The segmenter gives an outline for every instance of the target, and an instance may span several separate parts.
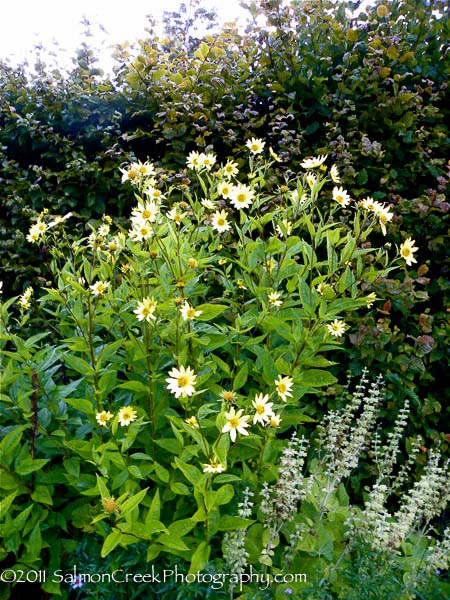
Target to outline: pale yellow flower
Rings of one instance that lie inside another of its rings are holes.
[[[187,424],[194,428],[199,428],[199,424],[196,416],[193,416],[186,418],[185,421]]]
[[[239,171],[238,168],[238,163],[231,160],[228,160],[226,164],[223,169],[225,177],[231,177],[237,175]]]
[[[143,220],[136,220],[138,219],[132,221],[133,228],[130,230],[128,234],[131,239],[135,241],[139,241],[146,240],[150,239],[153,233],[153,229],[151,225],[147,221]]]
[[[369,211],[374,212],[377,210],[377,205],[381,206],[371,197],[367,197],[359,202],[360,206],[364,209]]]
[[[276,291],[269,293],[268,298],[269,304],[272,306],[278,307],[282,305],[282,301],[279,298],[281,297],[281,293]]]
[[[280,398],[283,402],[287,402],[287,397],[291,397],[293,396],[291,392],[294,384],[292,378],[288,376],[282,377],[281,374],[275,382],[274,381],[276,388],[277,392]]]
[[[269,425],[274,428],[279,427],[282,420],[280,416],[277,414],[273,413],[270,417],[268,424]]]
[[[33,243],[39,240],[40,236],[48,229],[48,227],[43,221],[39,220],[38,222],[31,226],[28,234],[26,238],[29,242]]]
[[[330,334],[336,337],[342,337],[347,328],[346,324],[341,320],[335,319],[331,324],[327,324],[326,326]]]
[[[102,237],[106,237],[108,235],[110,231],[110,227],[109,225],[105,223],[98,228],[98,235]]]
[[[148,186],[145,190],[144,194],[148,195],[153,201],[161,202],[160,201],[165,198],[165,195],[158,189],[153,186]]]
[[[138,223],[143,221],[146,222],[155,222],[159,209],[158,205],[154,201],[150,201],[142,204],[136,207],[132,211],[132,216],[130,220]]]
[[[257,138],[252,138],[248,140],[247,139],[246,145],[249,150],[252,154],[258,154],[262,152],[266,143],[262,140]]]
[[[132,183],[136,183],[140,179],[143,177],[149,177],[155,174],[155,170],[152,164],[147,162],[142,164],[140,161],[131,164],[127,169],[120,169],[122,176],[122,183],[129,181]]]
[[[330,176],[334,184],[335,183],[341,183],[341,180],[338,169],[336,165],[332,165],[332,166],[330,169]]]
[[[137,308],[133,311],[135,315],[136,314],[138,321],[144,321],[150,322],[151,319],[155,320],[156,318],[154,314],[157,304],[156,299],[147,297],[142,300],[138,302]]]
[[[306,180],[308,184],[311,189],[318,183],[318,179],[317,176],[312,173],[308,172],[306,176]]]
[[[325,161],[327,157],[326,155],[320,155],[320,156],[309,158],[304,160],[299,164],[305,169],[310,169],[320,167]]]
[[[238,209],[243,209],[247,208],[252,204],[255,193],[250,187],[244,184],[239,184],[233,187],[230,200],[233,206]]]
[[[215,163],[216,161],[216,156],[214,153],[210,152],[211,153],[204,154],[201,159],[201,166],[202,166],[208,170],[210,170]]]
[[[32,295],[33,295],[33,289],[30,285],[26,290],[19,298],[18,303],[22,311],[27,310],[30,308],[31,304],[30,300]]]
[[[186,213],[184,212],[179,213],[177,209],[178,208],[173,208],[167,213],[167,217],[172,220],[177,224],[180,224],[182,220],[186,215]]]
[[[220,395],[220,398],[224,401],[230,403],[232,403],[236,401],[236,392],[232,391],[223,390]]]
[[[188,259],[187,264],[189,268],[194,268],[198,267],[198,261],[194,258],[192,257]]]
[[[121,426],[126,426],[137,419],[137,413],[132,406],[126,406],[119,409],[118,414],[118,421]]]
[[[223,181],[218,184],[217,190],[220,195],[225,199],[229,199],[232,197],[232,193],[234,188],[233,184],[227,181]]]
[[[198,151],[191,151],[187,158],[187,166],[191,169],[199,170],[202,166],[202,160],[204,155],[200,155]]]
[[[276,231],[280,237],[287,237],[291,235],[292,231],[292,223],[287,219],[282,219],[281,223],[276,225]]]
[[[282,162],[282,160],[279,155],[276,154],[272,147],[269,147],[269,153],[272,158],[277,162]]]
[[[225,466],[216,458],[212,459],[211,459],[209,463],[203,464],[203,472],[213,474],[217,473],[221,473],[225,471]]]
[[[58,225],[66,220],[72,216],[72,212],[70,212],[63,216],[56,216],[53,221],[49,222],[48,224],[48,228],[51,228]]]
[[[259,423],[263,425],[268,422],[269,422],[270,418],[273,413],[272,407],[273,403],[269,401],[269,395],[267,394],[263,395],[263,393],[256,395],[255,400],[252,401],[252,404],[255,409],[255,413],[253,417],[253,424]]]
[[[184,304],[180,309],[180,311],[184,320],[186,321],[188,320],[192,320],[196,317],[202,314],[202,311],[198,310],[195,310],[186,300]]]
[[[173,393],[176,398],[191,396],[195,393],[196,373],[189,367],[180,366],[180,369],[174,368],[169,372],[169,378],[165,378],[168,384],[167,389]]]
[[[113,418],[113,414],[110,412],[105,410],[101,412],[96,414],[96,419],[99,425],[105,427],[106,427],[110,419]]]
[[[376,294],[375,292],[371,292],[365,299],[367,308],[371,308],[372,307],[374,302],[377,298],[376,299]]]
[[[203,207],[209,209],[207,210],[212,210],[216,209],[216,205],[209,199],[203,199],[202,198],[201,203]]]
[[[213,214],[211,223],[213,228],[220,233],[222,233],[229,230],[231,227],[230,223],[227,220],[227,214],[225,210],[221,210],[223,211],[218,211]]]
[[[410,266],[414,263],[417,263],[417,261],[412,254],[420,248],[414,246],[415,241],[408,237],[400,246],[400,256],[405,260],[407,265]]]
[[[271,273],[274,269],[276,267],[276,263],[274,259],[270,258],[265,262],[265,267],[267,271],[267,272]]]
[[[246,290],[248,289],[245,285],[242,279],[238,279],[237,281],[236,279],[236,285],[240,288]]]
[[[345,207],[350,203],[351,199],[347,192],[341,187],[334,187],[333,192],[333,199],[339,204],[343,207]]]
[[[236,412],[234,407],[231,407],[229,411],[224,414],[225,418],[227,421],[220,432],[225,433],[229,433],[231,441],[235,443],[237,434],[238,432],[242,435],[248,435],[249,432],[245,429],[250,426],[248,422],[251,416],[246,415],[242,415],[244,409],[240,409]]]
[[[94,296],[99,296],[104,294],[110,285],[110,282],[104,281],[99,281],[94,284],[90,286],[89,286]]]
[[[387,231],[386,228],[386,224],[391,221],[393,217],[393,213],[390,212],[388,207],[386,207],[379,203],[378,202],[375,211],[378,218],[379,222],[383,235],[386,235]]]

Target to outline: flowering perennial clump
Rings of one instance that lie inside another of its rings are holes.
[[[387,234],[392,208],[369,197],[355,199],[326,153],[303,159],[299,173],[293,173],[265,140],[249,136],[242,153],[223,160],[209,148],[189,151],[182,174],[167,172],[154,163],[136,161],[120,170],[123,183],[131,188],[135,199],[128,223],[105,215],[98,223],[86,223],[84,238],[64,231],[65,217],[52,217],[44,211],[28,232],[29,243],[46,243],[51,274],[43,290],[29,287],[15,302],[23,324],[30,318],[32,297],[38,296],[37,307],[47,315],[58,345],[34,354],[46,358],[44,371],[37,374],[27,346],[40,343],[32,338],[21,350],[24,363],[20,377],[28,377],[26,392],[14,403],[33,420],[32,446],[54,417],[61,437],[76,429],[77,444],[63,440],[68,482],[89,499],[89,523],[78,516],[78,524],[104,537],[103,554],[145,540],[150,562],[161,552],[179,552],[196,566],[206,565],[223,531],[224,562],[237,574],[252,562],[279,569],[281,543],[289,546],[286,560],[293,565],[299,549],[321,557],[336,554],[335,529],[342,538],[345,524],[385,545],[390,538],[397,549],[409,536],[417,519],[427,522],[444,506],[444,467],[432,452],[424,476],[408,494],[401,492],[421,442],[414,440],[412,453],[399,470],[395,468],[409,406],[403,408],[391,433],[370,443],[382,399],[380,379],[370,385],[366,372],[346,408],[329,412],[310,448],[306,436],[319,411],[322,395],[336,393],[339,349],[359,322],[359,315],[382,299],[379,285],[394,266],[417,263],[419,249],[407,234],[393,259],[394,245],[375,247],[378,232]],[[376,480],[361,511],[352,512],[343,486],[365,451],[375,458]],[[402,493],[396,514],[385,507],[392,492]],[[231,506],[244,486],[248,487],[234,517]],[[101,497],[100,513],[93,517],[91,496]],[[34,496],[49,501],[39,482],[33,489]],[[78,476],[79,466],[86,458],[90,470]],[[443,546],[435,551],[434,564],[440,564]],[[168,514],[178,515],[178,523],[171,528]],[[259,510],[252,511],[253,497],[260,499]],[[337,505],[336,518],[332,526],[331,513]],[[309,477],[306,461],[310,451]]]

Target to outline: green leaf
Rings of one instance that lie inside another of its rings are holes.
[[[136,494],[127,499],[121,506],[121,514],[124,515],[131,511],[143,500],[146,495],[147,491],[150,488],[145,488]]]
[[[156,474],[163,483],[168,483],[170,476],[170,474],[168,470],[158,463],[155,463],[155,470]]]
[[[192,556],[190,568],[188,573],[195,573],[203,571],[208,562],[210,555],[211,548],[206,541],[202,541],[197,547]]]
[[[26,426],[20,426],[8,432],[5,436],[0,443],[0,457],[3,462],[9,464],[9,457],[13,457],[14,451],[20,442],[22,438],[23,432],[26,428]]]
[[[96,475],[97,485],[98,490],[101,497],[104,498],[110,498],[110,494],[102,478],[98,475]]]
[[[183,519],[175,521],[168,526],[169,533],[181,538],[194,528],[198,524],[190,518],[186,519]]]
[[[42,540],[40,528],[40,523],[37,523],[34,528],[30,536],[26,545],[29,553],[33,558],[35,561],[40,555],[42,547]]]
[[[146,520],[159,520],[160,518],[161,505],[160,498],[159,490],[157,488],[152,500],[150,507],[147,514]]]
[[[71,369],[80,374],[84,376],[89,375],[93,375],[94,371],[91,365],[85,360],[80,357],[70,354],[64,354],[64,360],[65,364]]]
[[[18,464],[15,469],[17,474],[21,476],[27,475],[31,473],[42,469],[49,461],[49,459],[32,459],[31,457],[27,457]]]
[[[153,534],[163,532],[168,532],[168,530],[164,524],[158,520],[146,519],[145,524],[139,523],[138,528],[137,535],[144,537],[145,539],[149,539]]]
[[[137,392],[137,393],[148,394],[149,392],[149,385],[141,382],[139,381],[131,380],[122,383],[118,386],[119,388],[126,389]]]
[[[7,513],[11,505],[15,498],[18,494],[18,490],[16,490],[10,494],[3,499],[0,503],[0,518],[4,518],[4,517]]]
[[[82,398],[66,398],[65,402],[79,411],[89,415],[93,415],[96,411],[92,401]]]
[[[191,493],[190,489],[183,483],[179,482],[171,482],[170,484],[170,488],[175,494],[180,495],[190,495]]]
[[[230,307],[226,305],[214,304],[204,304],[195,307],[196,310],[200,310],[201,314],[195,318],[200,321],[207,321],[215,318],[221,314]]]
[[[119,530],[115,529],[107,536],[103,544],[101,552],[101,557],[107,556],[111,551],[115,549],[120,542],[122,535]]]
[[[255,520],[248,519],[240,517],[226,515],[221,518],[217,527],[219,531],[229,531],[239,529],[243,529],[247,528],[255,522]]]
[[[248,363],[245,362],[240,369],[234,379],[233,384],[233,390],[236,391],[242,388],[245,384],[247,380],[248,374]]]
[[[234,487],[230,484],[225,484],[216,491],[214,492],[215,498],[214,504],[217,506],[229,503],[234,495]]]
[[[177,457],[174,462],[175,466],[180,469],[188,481],[194,485],[198,485],[202,479],[203,476],[199,469],[192,465],[190,465],[181,460]]]
[[[54,488],[50,488],[47,486],[41,485],[37,485],[34,491],[30,497],[36,502],[42,503],[48,505],[53,505],[53,500],[50,491],[51,490],[53,491]]]
[[[295,383],[305,386],[310,387],[321,387],[331,385],[336,383],[337,379],[332,374],[327,371],[320,369],[310,369],[300,373],[295,379]]]
[[[182,539],[172,534],[163,534],[157,538],[157,542],[168,548],[175,550],[182,551],[189,551],[189,548]]]
[[[154,440],[156,444],[168,452],[172,454],[179,455],[182,450],[182,446],[178,440],[173,438],[171,439],[169,438],[167,439]]]

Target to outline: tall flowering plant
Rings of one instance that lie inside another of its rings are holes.
[[[183,179],[140,161],[122,169],[122,179],[136,199],[126,226],[105,215],[100,225],[88,224],[89,234],[80,238],[66,232],[65,221],[75,214],[53,219],[44,213],[30,228],[28,242],[46,246],[53,279],[40,290],[28,288],[17,302],[23,325],[32,314],[40,315],[48,344],[41,348],[39,336],[29,344],[34,353],[16,353],[13,359],[26,363],[33,374],[35,402],[33,448],[54,456],[64,452],[64,483],[87,510],[77,516],[77,526],[102,536],[104,557],[117,547],[146,541],[148,561],[165,551],[190,561],[193,571],[207,564],[217,533],[248,527],[250,519],[232,515],[228,508],[239,480],[262,487],[267,464],[274,463],[282,445],[279,435],[310,419],[304,409],[323,388],[335,383],[333,352],[340,349],[360,310],[369,310],[377,300],[369,285],[390,271],[414,260],[415,244],[411,239],[396,252],[374,246],[372,241],[386,233],[392,214],[388,207],[370,198],[355,199],[340,184],[339,172],[326,155],[304,159],[301,173],[278,170],[279,157],[259,139],[249,139],[243,155],[220,163],[213,152],[190,152]]]

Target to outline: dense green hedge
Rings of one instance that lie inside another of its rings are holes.
[[[445,297],[448,275],[446,252],[449,131],[448,75],[449,71],[448,34],[449,24],[446,3],[438,0],[395,0],[378,4],[356,18],[352,15],[360,2],[295,2],[286,7],[274,0],[261,0],[248,6],[252,19],[244,35],[232,27],[198,40],[181,14],[176,20],[172,16],[168,40],[151,33],[138,44],[137,57],[124,49],[118,52],[115,76],[100,77],[92,51],[85,45],[78,54],[73,71],[67,75],[40,63],[34,76],[24,68],[0,64],[0,150],[2,202],[0,260],[4,272],[6,294],[19,293],[36,277],[44,277],[45,248],[39,257],[24,240],[33,216],[44,208],[61,214],[70,210],[95,220],[105,213],[121,216],[131,199],[120,183],[119,165],[134,157],[154,160],[182,175],[187,153],[194,148],[212,148],[222,159],[254,134],[265,139],[293,171],[304,156],[329,152],[342,173],[344,187],[391,204],[396,215],[385,241],[398,244],[411,233],[419,248],[417,268],[378,282],[375,290],[383,300],[351,333],[345,361],[356,372],[365,364],[386,374],[392,400],[409,392],[413,401],[416,429],[425,429],[426,434],[445,443],[444,393],[446,321]],[[262,17],[268,26],[259,27]]]

